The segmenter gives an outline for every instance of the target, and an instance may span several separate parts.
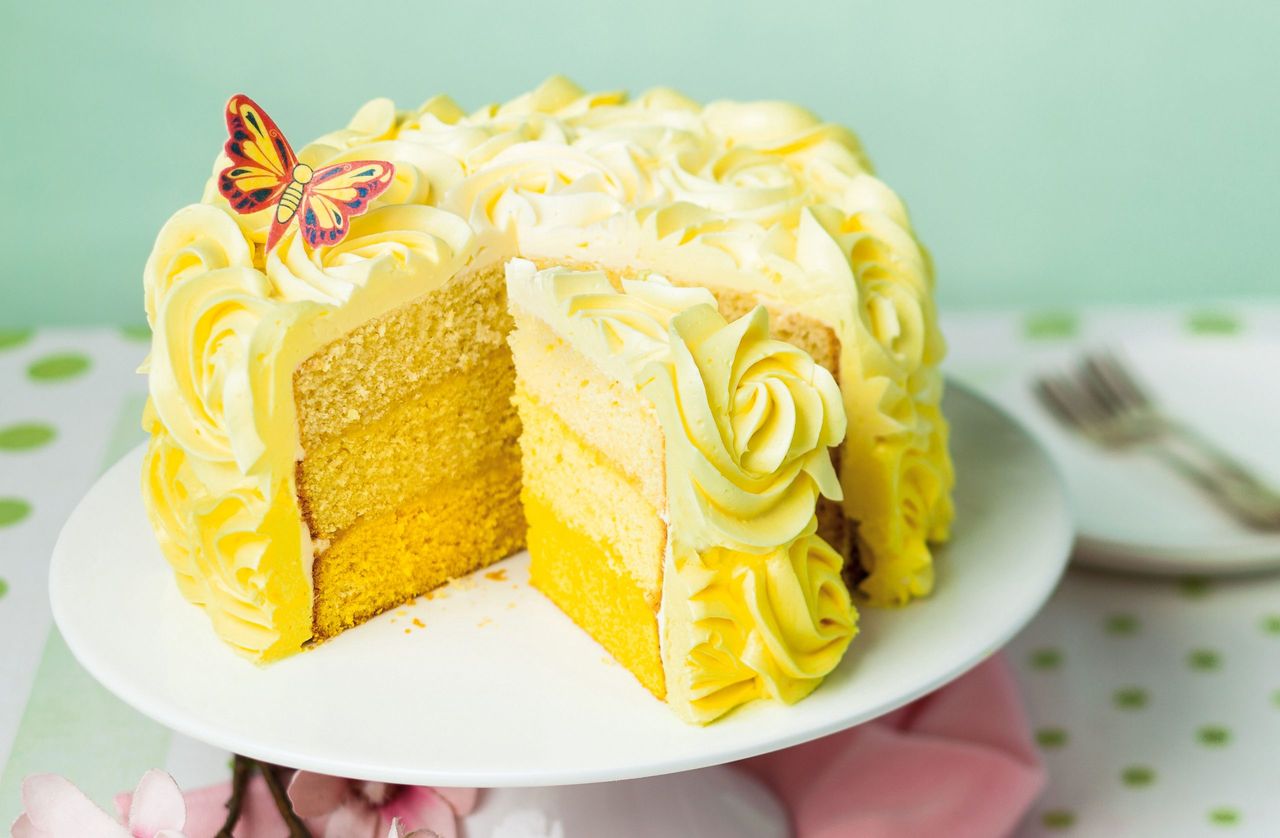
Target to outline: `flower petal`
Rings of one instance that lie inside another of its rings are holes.
[[[186,805],[181,791],[171,776],[161,771],[153,769],[146,772],[140,780],[132,798],[128,818],[129,829],[135,838],[154,838],[159,832],[167,830],[182,831],[186,820]]]
[[[289,783],[287,795],[297,814],[303,818],[317,817],[328,814],[336,810],[348,796],[351,781],[339,777],[299,770],[295,774]]]
[[[434,791],[450,805],[458,816],[466,816],[474,810],[478,796],[478,789],[473,788],[434,787]]]
[[[14,825],[15,829],[21,824],[28,834],[50,838],[130,838],[127,830],[97,806],[67,779],[55,774],[38,774],[25,778],[22,785],[22,800],[27,823],[22,824],[22,817]]]
[[[456,838],[456,816],[454,810],[446,800],[430,787],[414,787],[410,786],[403,789],[391,806],[384,808],[383,813],[397,815],[402,818],[408,827],[414,830],[425,829],[435,833],[441,838]]]
[[[372,809],[354,802],[350,802],[334,810],[326,825],[325,838],[377,838],[381,820],[377,812]]]

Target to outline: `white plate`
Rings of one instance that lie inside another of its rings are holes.
[[[528,583],[524,553],[497,565],[507,576],[500,582],[481,572],[451,585],[442,596],[388,613],[311,651],[261,669],[240,659],[215,638],[203,613],[181,599],[146,522],[137,487],[141,450],[128,455],[95,485],[67,522],[53,553],[50,586],[54,617],[73,653],[93,676],[136,709],[175,730],[226,749],[273,762],[342,776],[405,783],[483,787],[570,784],[649,776],[718,764],[804,742],[876,717],[944,684],[997,650],[1040,609],[1062,573],[1073,537],[1064,491],[1048,459],[1028,435],[994,407],[957,387],[946,395],[959,480],[955,537],[940,557],[937,594],[905,610],[862,609],[862,632],[841,665],[811,697],[793,707],[757,702],[704,729],[683,723]]]
[[[1162,464],[1139,452],[1106,452],[1062,427],[1036,402],[1030,386],[1038,373],[1067,369],[1078,360],[1078,348],[1064,354],[1030,359],[1001,379],[985,382],[982,389],[1021,419],[1049,450],[1065,475],[1079,533],[1076,558],[1084,563],[1130,571],[1181,574],[1237,573],[1280,567],[1280,534],[1260,532],[1246,528]],[[1111,343],[1163,409],[1192,425],[1276,485],[1280,486],[1280,341],[1257,338],[1192,337],[1153,337]]]

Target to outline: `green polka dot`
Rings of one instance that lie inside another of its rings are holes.
[[[0,498],[0,528],[15,524],[26,518],[30,512],[30,505],[25,501],[14,498]]]
[[[1207,649],[1196,649],[1189,653],[1187,657],[1187,663],[1190,668],[1200,671],[1214,671],[1220,669],[1222,661],[1220,654],[1213,650]]]
[[[1072,827],[1075,824],[1076,818],[1073,812],[1063,809],[1052,809],[1044,812],[1041,819],[1043,826],[1049,829],[1064,829]]]
[[[1234,826],[1239,824],[1241,820],[1241,815],[1237,809],[1230,807],[1217,807],[1209,811],[1208,816],[1208,820],[1213,824],[1219,826]]]
[[[1271,698],[1273,705],[1280,709],[1280,688],[1272,692]]]
[[[9,588],[7,581],[0,577],[0,598],[2,600],[7,593]]]
[[[1024,322],[1024,334],[1028,339],[1037,340],[1049,340],[1070,338],[1078,332],[1079,325],[1077,316],[1073,312],[1063,311],[1046,311],[1029,314]]]
[[[1269,614],[1264,617],[1262,621],[1262,628],[1265,633],[1280,636],[1280,614]]]
[[[1190,313],[1186,322],[1187,329],[1193,333],[1204,335],[1225,335],[1234,334],[1241,331],[1242,325],[1236,316],[1228,312],[1217,310],[1203,310]]]
[[[1061,665],[1063,660],[1063,656],[1060,650],[1052,648],[1044,648],[1031,651],[1029,658],[1029,663],[1032,668],[1039,670],[1053,670],[1058,669]]]
[[[0,451],[20,451],[34,449],[46,444],[54,438],[55,432],[51,426],[43,423],[22,423],[0,428]]]
[[[121,327],[121,333],[126,339],[141,342],[150,342],[152,334],[151,329],[148,325],[144,324],[138,325],[130,325]]]
[[[1060,728],[1042,728],[1036,732],[1036,741],[1043,749],[1055,749],[1060,748],[1066,745],[1069,737],[1066,731]]]
[[[1121,774],[1121,779],[1124,785],[1131,788],[1144,788],[1150,786],[1156,780],[1156,772],[1150,767],[1143,765],[1133,765],[1124,768]]]
[[[79,353],[61,353],[44,357],[32,363],[28,368],[28,376],[37,381],[54,381],[72,378],[85,372],[90,366],[89,358]]]
[[[1197,732],[1197,739],[1199,743],[1207,747],[1223,747],[1230,743],[1231,736],[1230,732],[1227,728],[1217,725],[1204,725]]]
[[[1135,710],[1144,708],[1149,703],[1149,695],[1145,689],[1138,687],[1128,687],[1116,690],[1113,694],[1113,701],[1116,707],[1126,710]]]
[[[1141,624],[1136,616],[1129,614],[1116,614],[1108,617],[1105,626],[1105,630],[1108,634],[1118,636],[1127,636],[1135,634],[1139,629]]]
[[[32,337],[32,330],[8,330],[0,329],[0,350],[4,350],[20,346],[24,344]]]
[[[1184,596],[1190,598],[1201,598],[1207,595],[1210,590],[1210,582],[1206,577],[1198,576],[1189,576],[1181,578],[1178,582],[1179,591]]]

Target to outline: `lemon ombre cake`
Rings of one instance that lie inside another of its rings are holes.
[[[527,94],[468,113],[442,95],[409,110],[379,98],[360,108],[348,125],[293,151],[269,117],[242,95],[227,104],[228,138],[201,201],[178,211],[161,229],[145,270],[145,306],[152,329],[143,494],[157,538],[186,598],[204,608],[221,638],[253,661],[275,660],[521,548],[527,524],[520,501],[521,459],[504,263],[518,257],[545,266],[595,269],[642,284],[654,272],[706,303],[708,292],[733,327],[756,336],[763,305],[775,338],[802,350],[835,380],[848,429],[833,458],[841,490],[819,499],[817,532],[844,556],[850,580],[872,604],[898,604],[928,593],[933,583],[932,545],[948,535],[952,479],[938,365],[945,351],[934,313],[932,270],[898,198],[873,175],[852,133],[781,101],[696,103],[667,88],[629,97],[588,91],[555,77]],[[536,502],[555,499],[535,482],[530,515],[535,538],[596,538],[599,531],[540,527],[538,522],[574,520]],[[686,514],[673,483],[653,477],[646,485],[652,508]],[[678,690],[651,658],[641,680],[657,692]],[[764,547],[740,533],[714,549],[751,553]],[[654,564],[641,598],[646,609],[662,603]],[[643,427],[671,442],[658,413]],[[548,401],[546,422],[571,419]]]
[[[517,373],[515,397],[522,424],[521,442],[531,581],[684,719],[703,724],[756,697],[795,702],[812,691],[840,660],[855,631],[855,612],[841,574],[843,558],[817,534],[816,500],[841,496],[829,449],[844,439],[845,417],[835,379],[802,350],[770,337],[767,313],[761,306],[728,323],[707,290],[672,287],[663,277],[623,278],[616,289],[605,272],[537,268],[530,261],[514,260],[507,265],[508,295],[516,326],[510,337]]]

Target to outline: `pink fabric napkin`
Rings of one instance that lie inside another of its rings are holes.
[[[868,723],[815,741],[736,764],[773,789],[790,812],[797,838],[903,838],[926,835],[985,838],[1006,835],[1014,829],[1042,789],[1046,776],[1031,736],[1016,684],[1002,656],[997,655],[947,686],[899,710]],[[256,775],[250,784],[236,838],[285,838],[287,834],[263,781]],[[225,783],[185,793],[188,837],[213,837],[223,820],[230,784]],[[130,795],[119,795],[117,805],[127,812]],[[324,823],[310,822],[319,836]]]
[[[1012,832],[1042,789],[1046,777],[1015,682],[1003,657],[998,654],[947,686],[899,710],[862,725],[822,739],[737,763],[776,791],[790,812],[797,838],[904,838],[908,836],[946,835],[954,838],[1003,836]]]

